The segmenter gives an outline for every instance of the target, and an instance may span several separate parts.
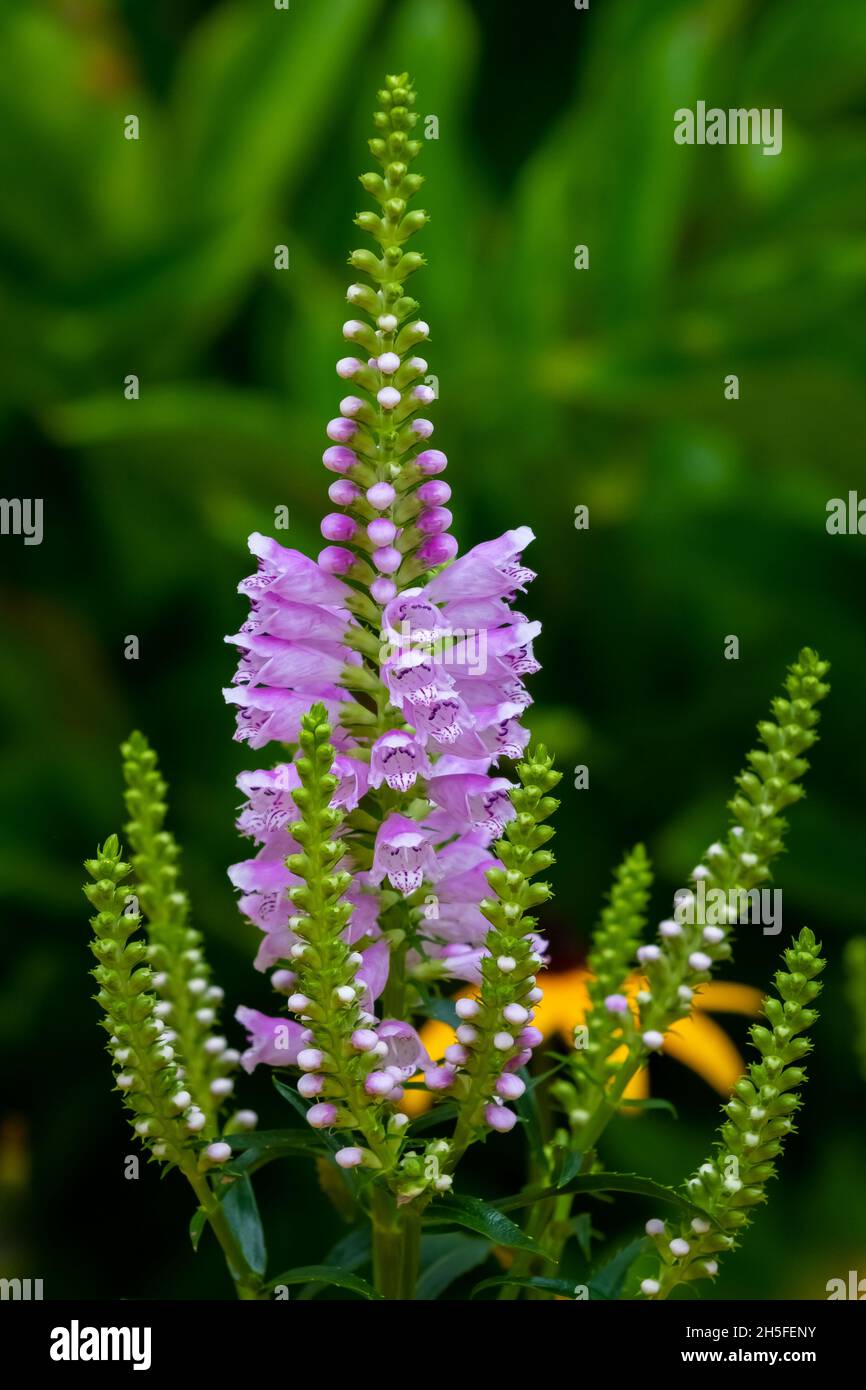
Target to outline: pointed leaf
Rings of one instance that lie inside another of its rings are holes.
[[[352,1291],[369,1300],[378,1300],[382,1297],[366,1280],[338,1268],[325,1265],[313,1265],[285,1271],[270,1282],[267,1287],[271,1291],[279,1285],[307,1284],[314,1283],[343,1288]]]
[[[618,1192],[645,1196],[674,1205],[691,1216],[706,1216],[674,1190],[647,1178],[632,1174],[597,1173],[577,1176],[561,1186],[538,1189],[527,1189],[513,1197],[499,1200],[495,1204],[497,1209],[504,1212],[530,1205],[550,1197],[572,1193],[600,1194]]]
[[[633,1263],[650,1246],[647,1238],[642,1236],[631,1242],[618,1251],[613,1257],[592,1276],[589,1286],[590,1298],[613,1300],[619,1298],[626,1276]]]
[[[254,1192],[249,1177],[245,1175],[231,1183],[222,1200],[222,1207],[230,1226],[251,1269],[258,1275],[264,1274],[267,1262],[267,1255],[262,1225]]]
[[[427,1225],[459,1225],[483,1235],[498,1245],[530,1251],[538,1255],[543,1255],[533,1240],[495,1206],[471,1196],[454,1196],[432,1204],[428,1209]]]
[[[201,1236],[207,1222],[207,1215],[205,1209],[200,1206],[194,1213],[190,1221],[189,1232],[193,1250],[197,1252]]]
[[[571,1299],[575,1299],[575,1289],[583,1286],[572,1281],[541,1276],[501,1276],[487,1279],[475,1285],[469,1296],[473,1298],[482,1290],[494,1287],[505,1286],[523,1287],[540,1290]]]

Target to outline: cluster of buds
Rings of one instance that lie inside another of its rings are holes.
[[[552,1092],[568,1116],[572,1129],[588,1121],[592,1100],[605,1092],[620,1068],[623,1048],[633,1045],[636,1023],[636,1013],[633,1001],[625,991],[625,983],[637,943],[644,929],[652,879],[651,867],[644,846],[639,844],[626,854],[616,872],[608,900],[594,934],[588,959],[590,1007],[585,1024],[575,1030],[575,1051],[572,1056],[569,1079],[562,1077],[552,1084]]]
[[[179,1059],[177,1072],[192,1100],[189,1116],[189,1129],[210,1138],[216,1131],[219,1110],[234,1092],[233,1073],[241,1056],[219,1031],[219,1011],[225,992],[213,982],[200,934],[189,922],[189,899],[179,886],[179,849],[173,836],[165,827],[167,786],[159,771],[156,755],[143,735],[135,731],[121,747],[128,819],[125,829],[131,849],[131,863],[137,879],[136,892],[147,923],[148,946],[147,958],[153,970],[152,985],[159,999],[154,1014],[165,1024],[164,1041],[174,1047]],[[234,1127],[250,1127],[250,1112],[241,1111],[234,1119]]]
[[[804,796],[801,780],[809,765],[804,755],[816,741],[819,716],[815,706],[830,692],[823,679],[830,665],[806,647],[789,671],[785,684],[786,694],[772,701],[772,718],[758,725],[763,748],[749,752],[749,768],[737,777],[738,792],[729,804],[734,821],[725,843],[714,843],[691,875],[694,884],[702,880],[707,890],[715,889],[732,902],[770,878],[770,863],[782,849],[787,824],[781,813]],[[679,895],[677,916],[659,924],[659,943],[644,945],[637,950],[637,961],[647,977],[647,988],[639,993],[641,1042],[647,1053],[662,1049],[667,1028],[690,1012],[695,989],[708,980],[715,965],[731,956],[731,921],[708,923],[693,893]],[[712,915],[725,916],[723,907]]]
[[[342,510],[326,514],[320,529],[330,543],[318,556],[319,565],[329,573],[362,583],[379,605],[386,605],[408,582],[455,557],[458,545],[451,534],[450,487],[438,477],[448,462],[443,451],[425,446],[435,426],[423,413],[437,395],[427,380],[428,362],[416,352],[430,334],[427,323],[414,317],[419,305],[404,292],[407,277],[425,263],[421,254],[404,250],[405,242],[429,220],[423,210],[409,211],[408,204],[424,180],[408,168],[422,147],[410,134],[419,118],[412,108],[416,97],[406,74],[387,77],[374,118],[377,131],[369,146],[383,171],[363,173],[360,183],[379,205],[380,212],[360,212],[355,223],[375,239],[381,255],[363,249],[352,252],[349,263],[373,282],[350,284],[346,299],[366,319],[350,318],[343,326],[344,338],[362,353],[341,357],[336,373],[356,391],[340,400],[340,414],[326,426],[330,444],[322,457],[326,468],[339,475],[328,491],[331,501]]]
[[[398,1022],[382,1024],[364,1002],[367,986],[359,974],[363,956],[345,939],[353,905],[344,898],[352,876],[341,864],[346,850],[340,840],[334,839],[342,814],[331,802],[339,781],[331,772],[335,756],[323,705],[317,705],[301,719],[299,756],[295,763],[300,785],[291,793],[301,816],[292,826],[292,833],[302,852],[289,856],[288,868],[301,882],[288,890],[296,912],[289,924],[298,939],[292,949],[297,981],[287,1005],[297,1016],[294,1057],[303,1074],[298,1083],[299,1094],[308,1101],[307,1120],[313,1128],[355,1130],[363,1142],[347,1144],[337,1152],[336,1161],[343,1169],[360,1166],[391,1169],[401,1146],[401,1126],[388,1128],[388,1117],[381,1108],[402,1098],[402,1083],[415,1069],[417,1051],[414,1030]]]
[[[508,1104],[522,1096],[526,1086],[517,1072],[528,1063],[534,1048],[542,1041],[542,1033],[533,1026],[534,1011],[542,996],[536,974],[543,965],[544,944],[535,933],[536,920],[528,911],[550,898],[550,887],[544,882],[532,883],[533,876],[550,868],[554,856],[545,846],[554,833],[546,822],[559,804],[550,794],[560,779],[543,745],[517,766],[521,785],[510,790],[514,812],[495,848],[501,866],[487,870],[487,878],[497,897],[483,900],[480,908],[490,924],[481,965],[481,983],[478,999],[458,999],[456,1007],[460,1020],[456,1043],[446,1050],[444,1061],[459,1072],[453,1084],[458,1101],[458,1120],[453,1148],[456,1156],[486,1127],[504,1133],[514,1127],[517,1117]]]
[[[801,1103],[799,1091],[807,1077],[801,1064],[813,1045],[802,1034],[816,1022],[818,1012],[810,1007],[822,989],[816,978],[826,966],[813,933],[805,927],[784,955],[785,970],[778,970],[774,981],[778,997],[767,997],[763,1011],[769,1027],[757,1024],[751,1028],[751,1041],[761,1055],[735,1087],[731,1100],[722,1108],[725,1118],[717,1151],[686,1184],[685,1196],[702,1213],[673,1232],[661,1219],[652,1219],[645,1227],[661,1258],[658,1275],[644,1280],[640,1289],[647,1298],[664,1298],[676,1284],[716,1276],[718,1255],[736,1246],[738,1233],[749,1223],[752,1208],[766,1200],[765,1191]]]
[[[147,942],[142,938],[133,939],[142,922],[124,882],[131,866],[122,859],[117,837],[112,835],[85,866],[94,881],[83,889],[97,914],[90,920],[94,935],[90,948],[98,963],[92,973],[98,987],[96,998],[105,1014],[102,1025],[110,1035],[109,1051],[115,1067],[115,1083],[132,1115],[133,1130],[154,1157],[180,1164],[190,1137],[194,1103],[176,1064],[174,1050],[152,989],[153,974],[146,962]]]

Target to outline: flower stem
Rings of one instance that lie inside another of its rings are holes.
[[[250,1267],[226,1218],[223,1208],[205,1177],[197,1171],[194,1162],[190,1157],[189,1162],[183,1164],[183,1171],[193,1189],[224,1255],[229,1273],[233,1281],[238,1298],[243,1301],[267,1299],[261,1280]]]
[[[377,1291],[389,1300],[414,1300],[420,1255],[421,1214],[412,1203],[400,1208],[387,1189],[377,1186],[374,1191],[372,1219],[374,1283]]]

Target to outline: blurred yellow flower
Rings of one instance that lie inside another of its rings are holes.
[[[665,1036],[664,1052],[680,1061],[703,1079],[721,1095],[727,1097],[735,1083],[745,1070],[745,1064],[733,1042],[719,1025],[706,1015],[710,1012],[732,1012],[755,1018],[760,1012],[762,996],[760,990],[738,983],[710,982],[699,987],[695,994],[693,1013],[673,1026]],[[591,976],[584,968],[546,974],[541,981],[544,991],[544,998],[537,1007],[534,1024],[547,1039],[557,1033],[571,1046],[575,1027],[585,1021],[590,1002],[587,986]],[[431,1057],[440,1059],[446,1047],[455,1042],[455,1031],[450,1025],[431,1019],[420,1030],[421,1040]],[[406,1091],[400,1107],[413,1116],[423,1113],[432,1102],[428,1091]],[[645,1098],[649,1091],[648,1069],[643,1067],[631,1081],[624,1095],[625,1100]],[[640,975],[634,973],[626,983],[626,992],[631,999],[646,984]],[[467,987],[455,997],[472,997],[477,991]]]

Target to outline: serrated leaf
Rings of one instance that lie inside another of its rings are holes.
[[[344,1270],[326,1265],[312,1265],[289,1270],[284,1272],[268,1283],[267,1287],[270,1292],[279,1285],[308,1284],[314,1283],[343,1288],[356,1293],[369,1300],[378,1300],[383,1297],[365,1280]]]
[[[432,1204],[427,1211],[427,1225],[447,1225],[456,1224],[483,1235],[496,1244],[529,1251],[539,1256],[543,1254],[532,1239],[513,1222],[496,1206],[477,1198],[469,1196],[454,1196]]]
[[[572,1281],[541,1276],[500,1276],[487,1279],[475,1285],[469,1297],[473,1298],[481,1291],[488,1288],[504,1286],[522,1287],[540,1290],[575,1300],[575,1290],[583,1286]]]
[[[612,1300],[618,1298],[629,1270],[634,1262],[648,1247],[648,1239],[642,1236],[629,1243],[621,1249],[598,1271],[591,1277],[589,1287],[590,1298]]]
[[[426,1236],[422,1240],[422,1270],[417,1283],[415,1296],[417,1300],[435,1300],[455,1280],[484,1262],[488,1257],[491,1247],[489,1241],[455,1234]]]
[[[548,1187],[541,1189],[528,1189],[510,1198],[498,1200],[495,1205],[499,1211],[515,1210],[550,1197],[575,1193],[587,1194],[617,1192],[645,1196],[674,1205],[690,1216],[705,1215],[671,1188],[634,1174],[597,1173],[580,1175],[559,1187]]]
[[[267,1257],[264,1234],[255,1196],[249,1177],[245,1175],[231,1183],[222,1200],[222,1208],[247,1262],[256,1274],[263,1275],[266,1269]]]

